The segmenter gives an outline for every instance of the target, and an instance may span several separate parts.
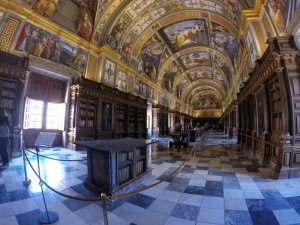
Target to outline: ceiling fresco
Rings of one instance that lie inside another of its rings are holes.
[[[100,15],[95,32],[108,34],[98,40],[99,45],[107,44],[121,55],[122,60],[130,66],[161,87],[175,96],[184,101],[195,109],[222,108],[225,98],[239,64],[239,51],[240,47],[239,34],[241,11],[254,6],[254,0],[241,1],[235,0],[218,0],[214,1],[200,0],[135,0],[123,5],[123,9],[117,13],[114,21],[110,21],[109,26],[105,27],[105,20]],[[111,0],[107,5],[107,9],[113,9]]]

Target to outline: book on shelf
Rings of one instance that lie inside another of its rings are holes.
[[[2,87],[9,88],[17,89],[15,88],[17,88],[17,84],[14,82],[9,82],[1,81],[2,85]]]
[[[136,174],[138,175],[144,172],[144,160],[139,160],[136,164]]]
[[[130,166],[127,166],[119,170],[119,183],[123,183],[129,180],[130,178]]]
[[[0,101],[0,107],[11,108],[13,108],[13,99],[11,99],[1,98]]]

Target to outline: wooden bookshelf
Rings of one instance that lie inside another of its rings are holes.
[[[272,131],[277,130],[281,130],[282,128],[282,104],[281,99],[280,86],[278,77],[274,77],[269,83],[268,88],[269,86],[269,95],[270,103],[271,123],[271,129]]]
[[[75,79],[71,88],[69,124],[70,124],[68,135],[70,144],[77,141],[119,138],[131,137],[134,138],[146,138],[146,118],[147,100],[119,90],[115,88],[80,77]],[[109,107],[109,117],[105,118],[104,114],[105,107]]]
[[[8,117],[9,124],[12,125],[15,111],[15,105],[17,100],[18,92],[17,90],[19,83],[17,79],[13,79],[2,76],[0,76],[0,108],[3,114]]]

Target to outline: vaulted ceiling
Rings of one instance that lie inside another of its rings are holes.
[[[116,7],[115,12],[110,10],[114,0],[104,6],[105,2],[101,2],[103,10],[102,16],[98,17],[94,34],[97,36],[98,45],[107,44],[121,55],[125,62],[171,93],[186,102],[194,109],[221,108],[232,81],[233,76],[239,64],[239,33],[241,10],[252,6],[253,1],[221,0],[217,1],[195,0],[136,0],[123,3],[122,7]],[[108,16],[104,10],[108,10],[112,14]]]

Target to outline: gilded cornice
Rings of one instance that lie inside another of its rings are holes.
[[[266,0],[256,0],[255,3],[255,5],[253,9],[243,10],[242,11],[240,30],[239,32],[241,36],[242,35],[243,35],[246,30],[247,24],[249,20],[252,20],[259,19],[260,15],[263,10],[264,7],[267,2]]]
[[[274,72],[279,71],[279,72],[284,68],[281,64],[282,58],[281,54],[278,51],[277,47],[275,47],[277,41],[273,40],[269,42],[269,46],[266,51],[265,53],[260,60],[256,64],[252,73],[253,74],[249,80],[249,81],[243,88],[238,96],[237,101],[238,105],[252,93],[254,93]]]
[[[242,59],[239,66],[233,79],[230,88],[227,93],[228,93],[226,98],[225,102],[228,102],[230,97],[235,90],[238,82],[242,73],[243,70],[248,60],[248,53],[246,49],[244,48],[241,54],[241,59]]]
[[[19,3],[9,0],[0,0],[0,9],[6,12],[12,13],[21,18],[34,25],[51,33],[60,37],[70,43],[81,48],[86,51],[90,52],[98,53],[98,47],[76,34],[68,30],[64,27],[36,13],[31,9],[23,6]]]

